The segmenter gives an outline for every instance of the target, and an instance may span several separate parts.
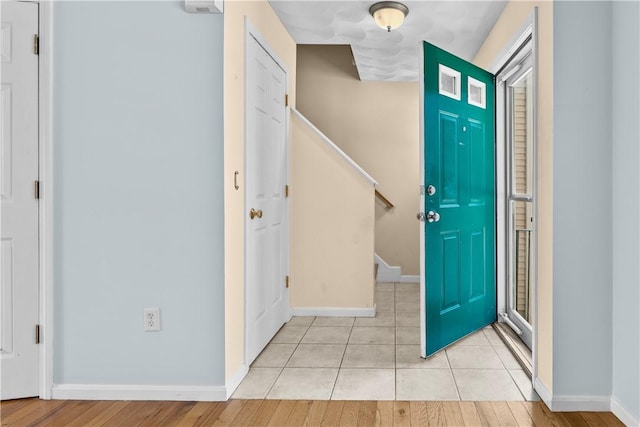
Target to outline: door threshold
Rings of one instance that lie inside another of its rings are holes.
[[[496,322],[492,324],[495,331],[512,353],[527,375],[531,378],[532,376],[532,355],[531,351],[520,339],[515,332],[504,323]]]

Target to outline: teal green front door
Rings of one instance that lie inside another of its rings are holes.
[[[496,320],[495,240],[494,127],[495,107],[493,75],[426,42],[424,46],[424,123],[424,174],[424,283],[425,289],[426,355],[430,356],[448,345]]]

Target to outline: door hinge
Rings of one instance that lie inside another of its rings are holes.
[[[35,325],[35,342],[36,344],[40,344],[40,325]]]
[[[39,182],[37,179],[34,183],[34,195],[35,199],[39,199],[40,197],[40,187]]]
[[[285,185],[285,198],[288,198],[289,196],[289,186],[287,185]]]
[[[40,35],[36,34],[34,36],[34,42],[33,47],[34,53],[35,55],[39,55],[39,36]]]
[[[289,285],[290,279],[288,275],[286,276],[285,277],[285,284],[286,288],[289,288]]]
[[[289,105],[289,101],[288,94],[285,94],[285,100],[284,98],[285,106],[285,107]]]

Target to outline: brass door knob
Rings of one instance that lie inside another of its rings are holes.
[[[257,217],[258,218],[262,218],[263,213],[262,210],[258,210],[256,211],[253,207],[250,211],[249,215],[252,220]]]

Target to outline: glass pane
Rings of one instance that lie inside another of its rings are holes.
[[[511,278],[513,286],[513,307],[526,321],[530,323],[530,302],[532,299],[530,283],[532,271],[531,266],[531,258],[532,252],[531,247],[533,207],[531,202],[515,201],[511,201],[511,210],[512,220],[511,219],[512,254]]]
[[[511,124],[512,142],[512,163],[513,167],[512,176],[512,194],[517,195],[524,195],[531,196],[532,192],[532,163],[533,157],[532,146],[533,140],[532,127],[533,123],[532,106],[532,74],[530,69],[521,77],[517,81],[510,85]]]

